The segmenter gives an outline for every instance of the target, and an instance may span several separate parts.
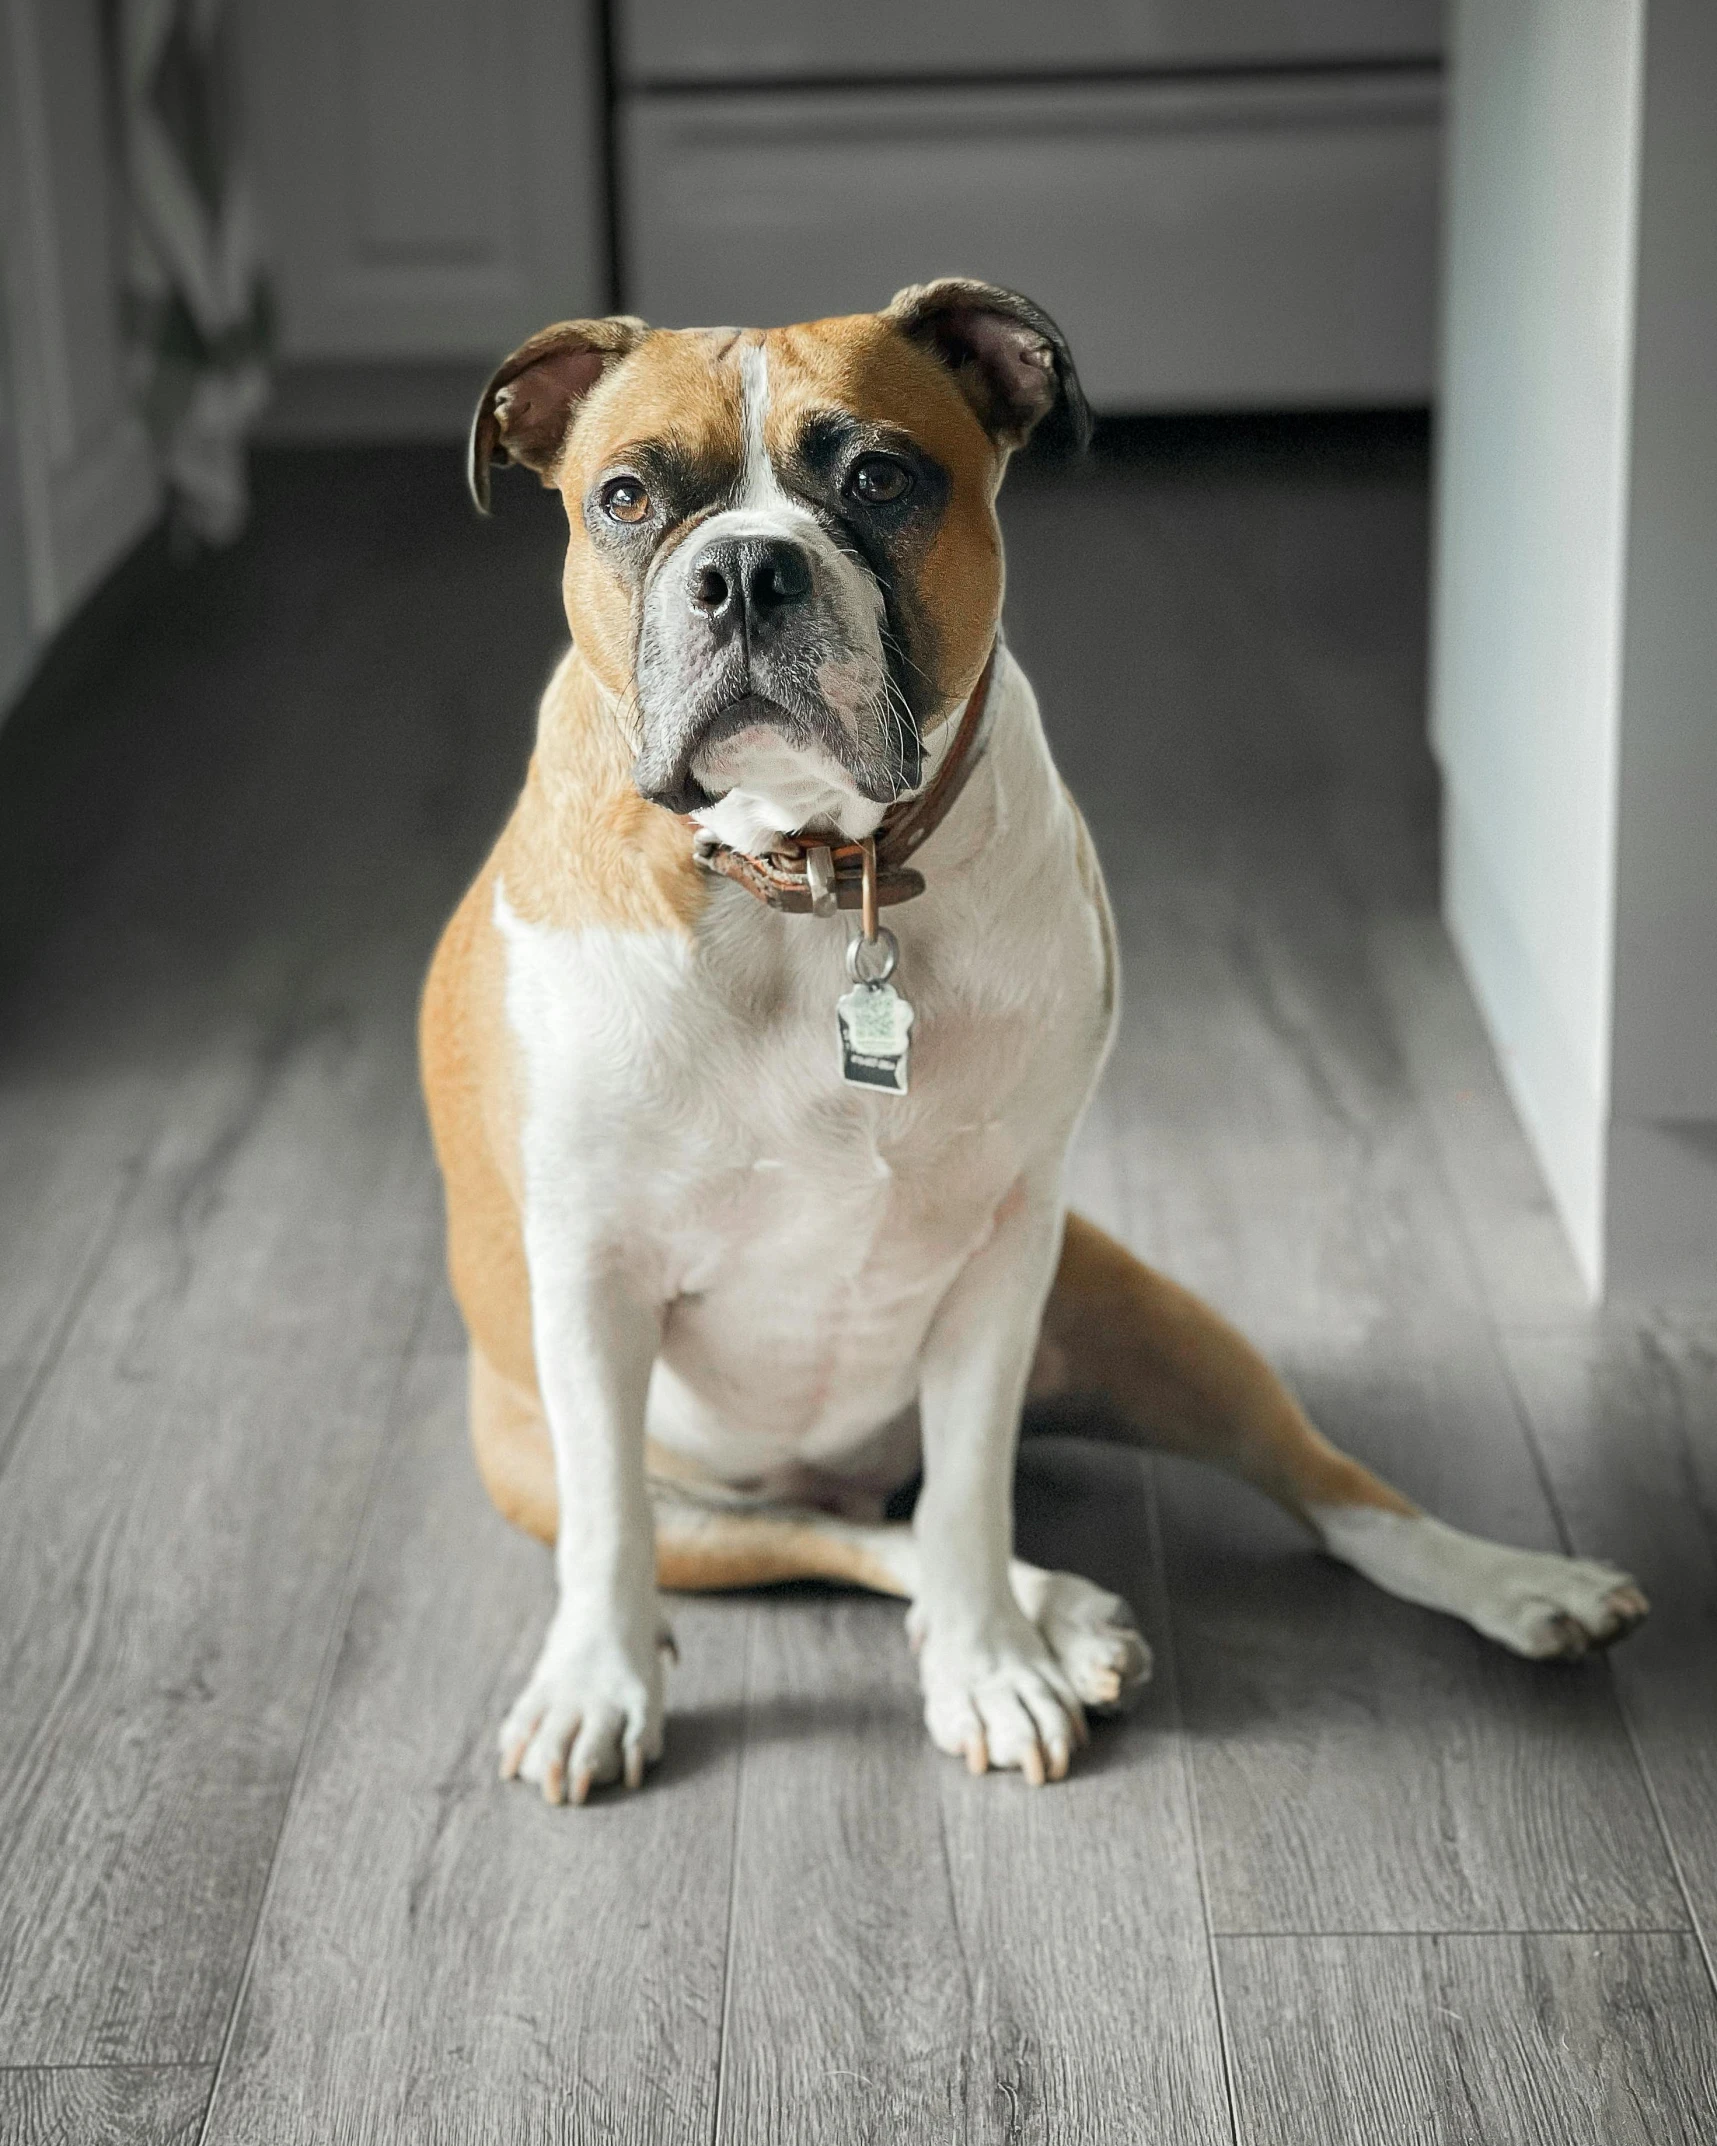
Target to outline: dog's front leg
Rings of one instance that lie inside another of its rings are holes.
[[[939,1748],[964,1757],[974,1773],[992,1766],[1020,1769],[1034,1785],[1062,1777],[1086,1731],[1081,1703],[1039,1629],[1025,1616],[1010,1581],[1014,1465],[1022,1403],[1061,1240],[1059,1187],[1021,1182],[1004,1202],[992,1235],[965,1267],[939,1308],[925,1346],[920,1385],[925,1478],[913,1521],[919,1542],[920,1588],[908,1620],[919,1652],[927,1728]]]
[[[555,1551],[558,1603],[535,1669],[500,1731],[501,1771],[538,1784],[549,1801],[582,1803],[592,1787],[621,1777],[634,1788],[663,1748],[662,1624],[654,1580],[653,1526],[645,1476],[644,1413],[650,1370],[660,1342],[660,1318],[629,1286],[614,1262],[595,1252],[573,1254],[554,1242],[533,1244],[526,1230],[539,1383],[552,1442],[559,1517]]]

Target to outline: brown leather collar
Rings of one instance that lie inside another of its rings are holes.
[[[833,914],[836,909],[861,909],[866,851],[874,842],[876,900],[882,907],[913,899],[925,890],[924,876],[906,862],[948,815],[987,744],[991,715],[991,687],[1000,641],[993,646],[968,701],[952,745],[928,788],[888,809],[871,838],[830,842],[810,835],[784,837],[774,849],[761,856],[736,850],[702,827],[695,829],[694,857],[705,870],[726,876],[772,908],[795,914]]]

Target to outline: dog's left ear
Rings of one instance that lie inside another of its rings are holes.
[[[471,495],[480,512],[490,511],[490,465],[514,461],[536,470],[545,483],[551,482],[575,412],[605,372],[632,351],[649,332],[646,322],[626,315],[601,319],[558,323],[539,331],[512,353],[493,374],[479,400],[470,437],[467,475]]]
[[[962,278],[948,278],[898,291],[886,312],[904,334],[936,355],[947,366],[985,429],[1004,449],[1017,449],[1043,425],[1045,439],[1078,452],[1089,443],[1092,422],[1065,337],[1052,319],[1028,298],[997,286]]]

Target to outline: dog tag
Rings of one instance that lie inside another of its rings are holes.
[[[885,980],[861,981],[837,1001],[843,1077],[849,1083],[902,1095],[908,1091],[909,1036],[914,1017],[913,1007]]]

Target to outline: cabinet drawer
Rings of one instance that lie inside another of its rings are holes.
[[[622,0],[617,22],[622,79],[631,84],[851,80],[1062,74],[1122,69],[1435,59],[1443,48],[1441,0],[1151,0],[1089,0],[1053,8],[1038,0],[769,0],[733,0],[714,8],[704,0]]]
[[[625,302],[660,322],[773,323],[875,307],[906,283],[961,272],[1021,289],[1046,306],[1068,333],[1094,405],[1113,411],[1388,404],[1427,400],[1431,386],[1440,92],[1436,72],[1050,90],[720,94],[628,98],[622,106]]]

